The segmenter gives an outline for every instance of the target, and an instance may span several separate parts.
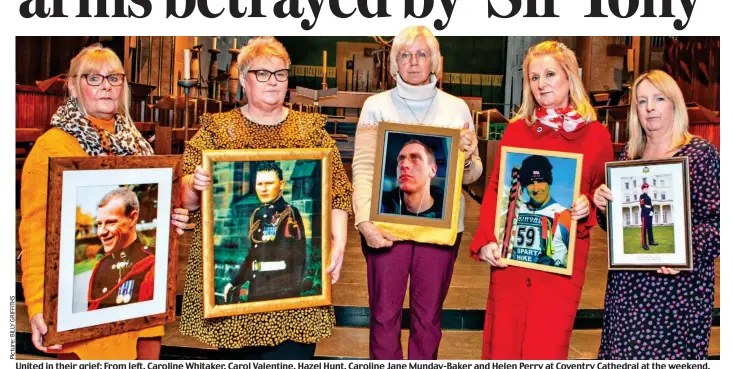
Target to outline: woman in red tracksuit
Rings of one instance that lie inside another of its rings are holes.
[[[501,259],[494,232],[500,160],[500,155],[496,157],[496,163],[482,203],[479,227],[471,244],[471,257],[492,266],[485,320],[482,358],[495,360],[516,359],[567,359],[571,334],[584,283],[590,239],[590,230],[596,224],[595,206],[591,201],[594,190],[604,182],[604,163],[613,160],[613,152],[609,132],[598,121],[580,79],[575,54],[562,43],[546,41],[529,48],[523,64],[524,77],[523,102],[517,115],[507,127],[499,147],[507,146],[583,154],[580,194],[572,203],[571,218],[578,221],[574,250],[573,275],[567,276],[514,266],[507,268]]]

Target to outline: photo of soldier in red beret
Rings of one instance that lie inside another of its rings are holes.
[[[642,193],[639,199],[639,203],[641,210],[641,245],[644,250],[649,250],[649,245],[656,246],[659,244],[654,240],[653,231],[653,215],[654,215],[652,202],[651,198],[648,194],[649,190],[649,184],[645,181],[641,186]]]

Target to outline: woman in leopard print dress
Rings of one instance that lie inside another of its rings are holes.
[[[287,81],[290,59],[282,44],[270,37],[254,38],[243,48],[238,58],[241,82],[248,99],[248,105],[228,112],[202,116],[200,129],[187,145],[184,156],[183,202],[188,209],[194,211],[200,208],[201,191],[212,185],[211,176],[201,168],[203,150],[236,149],[333,148],[332,160],[333,175],[332,184],[332,228],[331,263],[325,272],[331,275],[333,284],[338,280],[346,241],[348,215],[351,211],[351,187],[334,141],[324,129],[326,119],[324,115],[298,112],[285,108],[283,104],[287,89]],[[209,345],[222,349],[223,356],[233,359],[310,359],[314,356],[316,342],[330,335],[335,322],[333,306],[306,308],[204,319],[202,298],[202,263],[200,213],[196,211],[193,215],[196,226],[189,257],[180,328],[182,334],[194,336]]]

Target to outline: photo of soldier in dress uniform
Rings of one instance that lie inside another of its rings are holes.
[[[648,183],[642,183],[641,188],[643,193],[640,196],[640,203],[642,224],[641,229],[641,245],[644,250],[649,250],[649,245],[658,246],[658,243],[654,241],[653,232],[653,207],[651,197],[648,195],[649,187]]]
[[[278,161],[215,162],[213,167],[214,213],[214,295],[216,304],[232,304],[276,300],[322,294],[321,269],[321,163],[317,160],[284,160]]]
[[[575,196],[574,192],[578,181],[578,158],[563,157],[521,152],[506,152],[504,160],[503,182],[499,186],[500,206],[497,221],[500,230],[497,234],[500,243],[506,246],[502,248],[503,256],[509,264],[513,261],[528,265],[525,263],[549,268],[553,271],[565,271],[569,268],[573,250],[572,224],[570,208]]]
[[[247,302],[260,301],[300,296],[306,260],[306,242],[302,218],[297,208],[285,201],[282,192],[286,184],[282,169],[274,162],[265,162],[257,167],[255,188],[257,197],[262,204],[253,211],[250,221],[249,238],[251,245],[250,251],[235,277],[224,287],[227,302],[238,302],[242,294],[247,296]],[[248,288],[242,287],[248,281]]]
[[[72,310],[74,313],[130,304],[153,299],[154,287],[156,214],[157,184],[147,185],[83,187],[78,190],[85,195],[78,197],[76,227],[77,246],[76,251],[77,261],[74,268],[74,301]],[[88,209],[95,203],[94,208]]]
[[[675,252],[674,243],[674,192],[671,173],[653,170],[649,166],[643,168],[640,175],[625,177],[620,178],[621,195],[620,200],[621,208],[620,212],[623,229],[623,248],[625,254],[670,254]]]
[[[389,132],[386,140],[385,149],[379,214],[389,214],[442,219],[444,215],[447,165],[450,145],[450,137],[425,136],[408,133]]]

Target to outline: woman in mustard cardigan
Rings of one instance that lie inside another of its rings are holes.
[[[113,51],[100,45],[93,45],[82,50],[71,62],[67,85],[70,96],[58,109],[52,118],[51,128],[38,139],[25,162],[21,184],[21,219],[19,233],[19,240],[22,250],[22,283],[32,331],[32,342],[37,349],[49,353],[57,353],[60,359],[104,360],[115,359],[158,359],[164,327],[160,326],[83,341],[46,348],[42,343],[42,335],[48,331],[43,317],[46,213],[49,157],[121,155],[153,155],[152,148],[136,129],[129,115],[129,90],[121,61]],[[172,222],[180,235],[188,225],[188,210],[175,208]]]

